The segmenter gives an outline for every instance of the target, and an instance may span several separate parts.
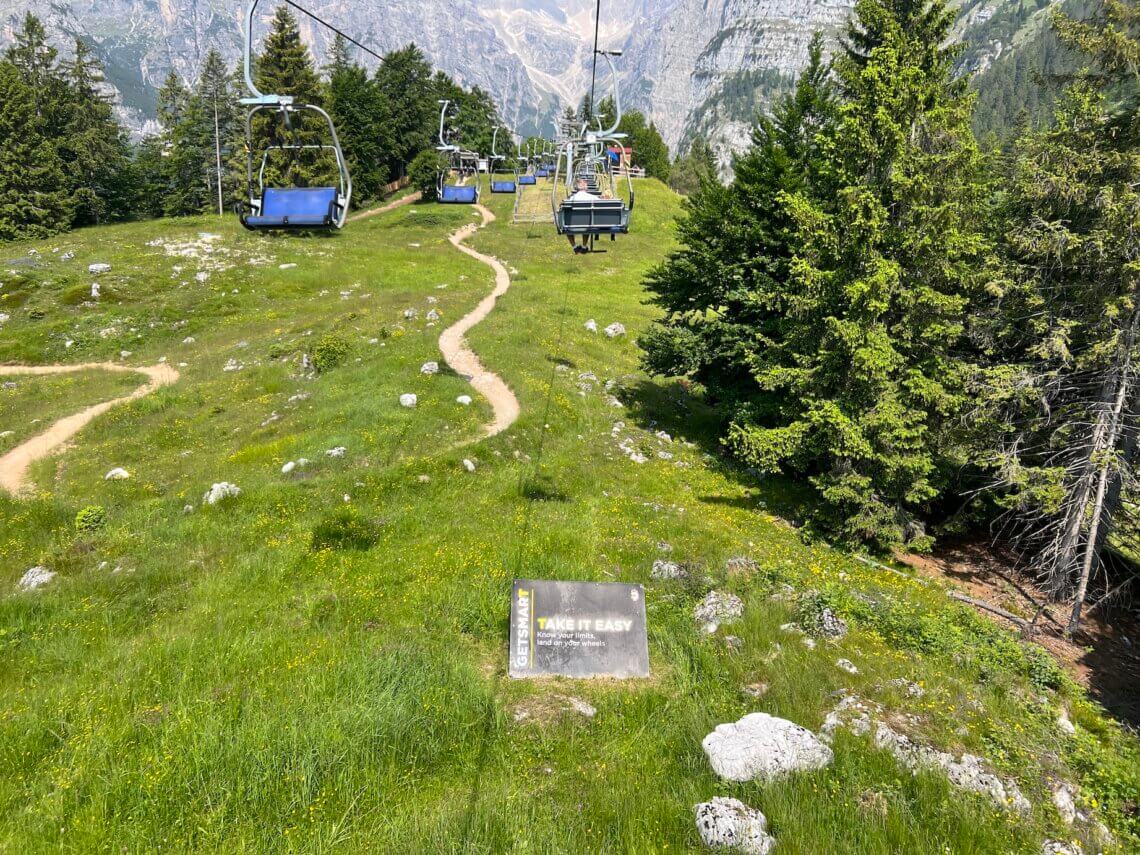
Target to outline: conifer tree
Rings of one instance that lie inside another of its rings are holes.
[[[405,175],[409,164],[419,152],[433,147],[436,143],[438,109],[430,65],[421,50],[412,43],[405,47],[386,54],[375,75],[381,103],[386,104],[386,121],[391,141],[386,148],[388,175],[394,178]]]
[[[99,88],[104,81],[102,67],[83,40],[76,39],[74,57],[61,66],[70,90],[70,107],[64,133],[60,140],[59,152],[71,182],[75,206],[75,225],[97,224],[108,218],[122,218],[127,216],[133,193],[129,180],[130,153],[126,133],[114,114],[111,101]]]
[[[387,181],[387,156],[392,144],[386,106],[381,99],[378,84],[369,78],[364,68],[353,62],[348,42],[338,35],[330,52],[330,61],[326,68],[329,76],[327,108],[336,126],[353,181],[355,197],[362,202],[379,198]]]
[[[232,78],[219,51],[211,47],[206,56],[194,94],[205,118],[209,152],[205,178],[209,197],[207,208],[215,211],[219,196],[219,182],[221,190],[220,198],[223,212],[240,196],[244,177],[234,169],[233,160],[235,153],[242,151],[244,147],[242,117],[237,107],[237,95],[234,90]]]
[[[328,144],[328,129],[321,119],[309,110],[291,114],[292,129],[287,128],[279,116],[261,112],[254,123],[253,146],[255,152],[267,148],[271,150],[270,167],[267,171],[267,182],[288,186],[322,186],[334,179],[335,167],[331,155],[314,149],[298,150],[294,148],[278,151],[272,150],[278,146],[311,146]],[[286,7],[278,6],[262,52],[256,61],[255,80],[262,93],[293,96],[296,103],[323,106],[322,88],[310,51],[302,41],[296,20]]]
[[[11,62],[0,60],[0,241],[42,237],[67,229],[71,221],[72,213],[67,180],[53,141],[44,135],[37,111],[42,102],[38,102],[34,88],[26,82],[23,71]]]

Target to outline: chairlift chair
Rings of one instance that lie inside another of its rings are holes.
[[[344,226],[351,200],[352,181],[333,121],[326,111],[315,105],[296,102],[293,96],[261,93],[252,79],[252,47],[254,14],[260,0],[251,0],[247,6],[244,57],[244,75],[250,97],[241,99],[239,103],[249,108],[246,115],[248,200],[237,204],[237,212],[242,226],[252,230],[303,229],[338,229]],[[301,151],[329,151],[335,160],[338,176],[335,184],[311,187],[271,187],[265,183],[271,152],[283,152],[294,158]],[[320,117],[328,132],[328,142],[319,144],[285,143],[268,146],[263,150],[255,179],[253,141],[253,120],[258,113],[268,113],[280,120],[287,134],[293,134],[297,117],[312,113]]]
[[[552,191],[552,206],[556,230],[559,235],[584,235],[588,237],[591,251],[596,238],[607,235],[614,241],[617,235],[628,233],[635,195],[632,182],[626,169],[628,203],[616,195],[612,166],[606,153],[606,143],[622,141],[626,135],[616,132],[622,117],[621,104],[616,72],[612,57],[621,55],[620,51],[598,51],[608,63],[613,83],[616,117],[609,128],[590,130],[584,126],[576,137],[566,140],[554,165],[554,187]],[[615,199],[570,199],[578,180],[586,180],[588,192],[597,195],[604,180],[615,193]]]
[[[479,157],[472,152],[465,152],[458,146],[447,142],[445,129],[446,117],[451,101],[441,98],[440,128],[439,133],[440,144],[435,148],[449,157],[449,166],[439,172],[437,179],[437,202],[444,204],[474,204],[478,202],[480,185],[477,162]],[[472,159],[475,162],[469,173],[475,177],[474,184],[447,183],[452,172],[466,175]]]
[[[517,190],[519,178],[518,172],[505,170],[506,156],[497,154],[497,135],[500,128],[496,127],[493,133],[490,163],[490,186],[492,194],[514,194]]]

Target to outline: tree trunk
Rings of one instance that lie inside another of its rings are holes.
[[[1119,352],[1117,387],[1111,410],[1103,413],[1097,424],[1105,422],[1105,430],[1097,430],[1100,440],[1091,449],[1091,460],[1098,470],[1096,492],[1089,520],[1089,530],[1085,540],[1080,575],[1074,596],[1071,616],[1065,632],[1071,636],[1078,628],[1090,576],[1104,538],[1111,527],[1111,521],[1106,513],[1109,509],[1105,502],[1110,480],[1116,477],[1116,467],[1124,465],[1121,452],[1122,439],[1127,440],[1127,431],[1122,430],[1124,412],[1131,412],[1132,407],[1128,405],[1132,386],[1131,362],[1137,323],[1140,318],[1140,305],[1134,311]]]

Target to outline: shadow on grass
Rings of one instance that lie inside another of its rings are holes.
[[[698,497],[702,503],[748,510],[766,510],[799,525],[809,517],[815,503],[810,489],[786,477],[763,474],[742,465],[728,455],[720,441],[725,421],[714,408],[693,394],[679,381],[642,379],[632,385],[624,387],[620,394],[630,420],[648,431],[664,431],[675,438],[692,442],[713,459],[707,462],[708,468],[739,486],[741,491],[723,495],[705,495]]]

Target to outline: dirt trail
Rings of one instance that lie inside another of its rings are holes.
[[[353,222],[374,216],[386,213],[400,207],[416,203],[421,200],[422,194],[418,191],[416,191],[378,208],[372,209],[358,213],[348,218],[348,222]]]
[[[123,373],[140,373],[149,377],[148,381],[129,395],[95,404],[75,414],[59,419],[44,432],[24,442],[0,457],[0,488],[14,494],[25,491],[30,485],[26,480],[27,471],[34,462],[48,455],[65,444],[92,420],[118,405],[139,399],[164,386],[171,385],[179,379],[179,372],[165,363],[149,367],[136,367],[110,363],[83,363],[85,364],[41,366],[0,365],[0,376],[65,374],[88,370],[102,370]]]
[[[475,204],[475,208],[482,216],[482,223],[468,225],[451,235],[448,240],[459,250],[493,269],[496,277],[495,289],[470,312],[440,334],[439,345],[445,360],[452,369],[469,380],[470,384],[490,402],[494,415],[493,421],[484,426],[485,437],[491,437],[507,429],[518,418],[520,410],[517,398],[501,378],[485,369],[474,352],[469,348],[464,337],[467,331],[486,318],[494,307],[498,297],[506,293],[510,286],[510,278],[507,270],[498,260],[480,253],[462,243],[475,232],[495,220],[495,215],[482,205]]]

